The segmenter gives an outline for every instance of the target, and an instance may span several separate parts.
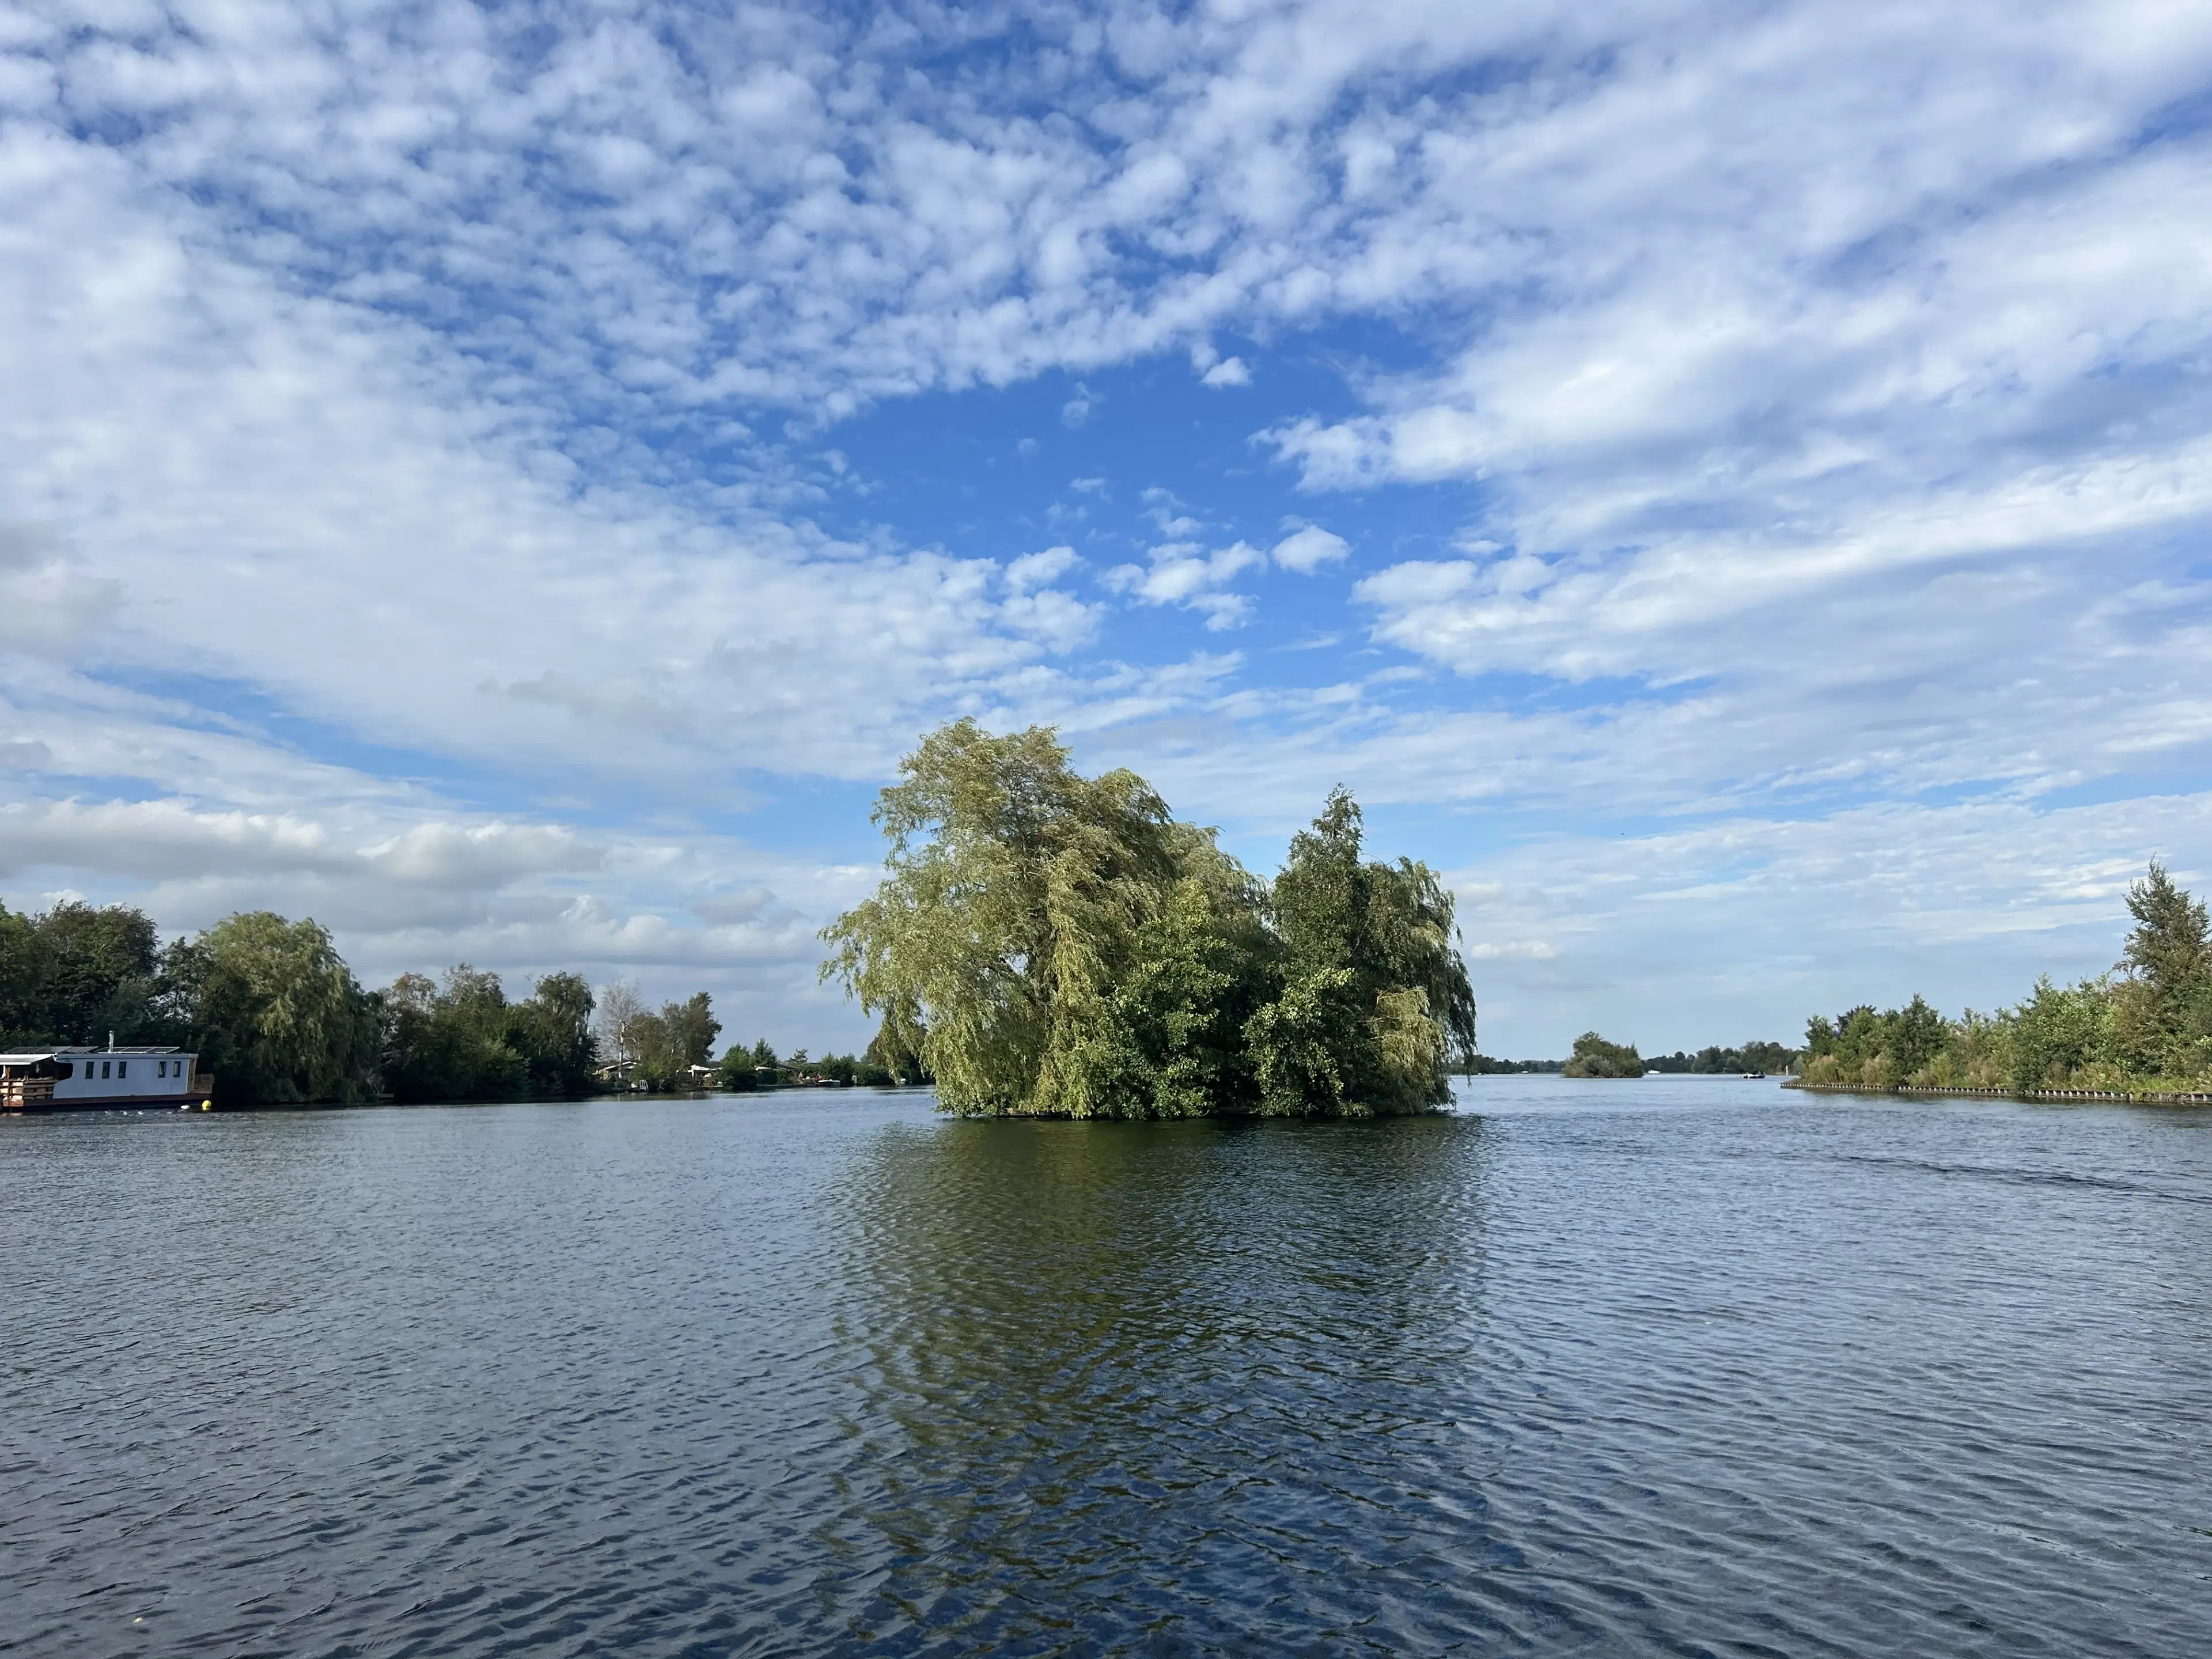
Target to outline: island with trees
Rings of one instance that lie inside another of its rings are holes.
[[[1647,1068],[1635,1046],[1612,1043],[1594,1030],[1586,1032],[1574,1041],[1571,1054],[1561,1070],[1565,1078],[1643,1078]]]
[[[880,1052],[915,1057],[934,1076],[940,1108],[961,1115],[1152,1119],[1224,1115],[1353,1117],[1430,1111],[1450,1101],[1448,1070],[1475,1054],[1475,1003],[1455,941],[1453,897],[1425,863],[1365,860],[1360,809],[1340,787],[1291,846],[1273,881],[1256,878],[1217,845],[1214,832],[1176,819],[1152,786],[1126,769],[1084,778],[1048,727],[996,736],[964,720],[929,734],[880,796],[874,817],[890,845],[878,890],[823,931],[833,953],[822,969],[881,1018]]]

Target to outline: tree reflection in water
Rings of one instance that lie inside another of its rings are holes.
[[[854,1575],[823,1574],[859,1636],[1031,1645],[1142,1638],[1219,1643],[1264,1615],[1312,1638],[1373,1619],[1407,1617],[1406,1573],[1434,1569],[1406,1517],[1431,1514],[1429,1472],[1440,1449],[1464,1465],[1449,1401],[1471,1357],[1482,1277],[1483,1130],[1474,1120],[1436,1116],[1356,1124],[955,1122],[888,1131],[860,1159],[848,1192],[849,1260],[840,1346],[868,1357],[841,1510],[817,1537]]]

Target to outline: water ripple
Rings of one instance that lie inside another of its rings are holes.
[[[911,1097],[872,1096],[198,1118],[84,1117],[0,1122],[0,1209],[10,1237],[0,1374],[0,1652],[32,1655],[1460,1653],[2190,1656],[2211,1623],[2212,1114],[1788,1100],[1766,1085],[1696,1079],[1607,1086],[1505,1078],[1471,1085],[1461,1116],[1389,1124],[1134,1126],[939,1122]]]

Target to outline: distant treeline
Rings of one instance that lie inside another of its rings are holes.
[[[2043,976],[2028,998],[2014,1006],[1947,1018],[1917,994],[1906,1006],[1882,1012],[1867,1005],[1809,1021],[1803,1079],[1808,1084],[1886,1090],[1903,1085],[1998,1088],[2021,1092],[2053,1088],[2192,1092],[2212,1086],[2212,952],[2205,906],[2174,884],[2164,866],[2154,860],[2145,878],[2130,886],[2126,904],[2135,924],[2112,969],[2064,988]]]
[[[621,981],[595,990],[580,974],[557,972],[537,979],[528,997],[511,1000],[498,975],[459,963],[438,980],[410,972],[381,992],[363,990],[320,925],[262,912],[234,915],[195,937],[161,946],[154,923],[139,909],[69,902],[35,915],[0,909],[0,1044],[173,1044],[195,1052],[215,1077],[217,1103],[230,1105],[571,1097],[611,1089],[662,1090],[708,1084],[743,1090],[793,1082],[878,1083],[921,1079],[918,1066],[879,1055],[779,1058],[765,1039],[711,1058],[720,1028],[707,992],[651,1010]]]
[[[1741,1074],[1746,1073],[1782,1073],[1790,1071],[1798,1060],[1800,1051],[1775,1042],[1749,1041],[1736,1048],[1706,1047],[1692,1054],[1679,1050],[1671,1054],[1655,1056],[1645,1061],[1646,1069],[1664,1073],[1709,1074]]]
[[[1779,1073],[1791,1069],[1799,1052],[1778,1042],[1751,1041],[1735,1048],[1709,1046],[1692,1054],[1682,1051],[1644,1060],[1634,1046],[1611,1043],[1593,1031],[1577,1039],[1569,1060],[1508,1060],[1477,1054],[1462,1074],[1554,1073],[1582,1077],[1632,1077],[1654,1071],[1666,1073],[1733,1075],[1753,1072]]]

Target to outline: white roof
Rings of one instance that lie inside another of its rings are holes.
[[[112,1048],[92,1046],[39,1047],[33,1049],[0,1053],[0,1064],[26,1064],[50,1059],[113,1055],[118,1057],[177,1055],[186,1052],[173,1046],[120,1046]]]

